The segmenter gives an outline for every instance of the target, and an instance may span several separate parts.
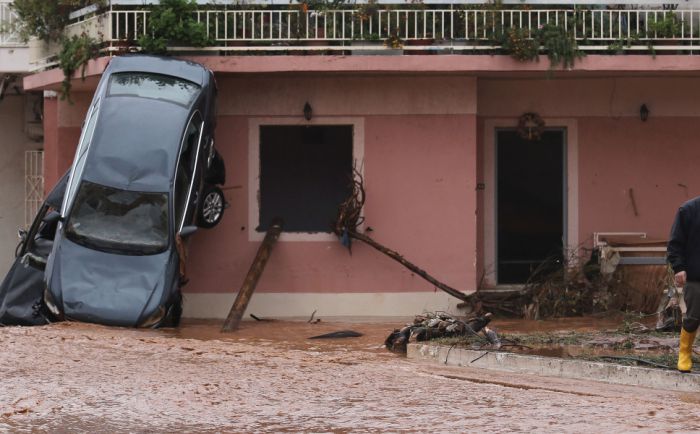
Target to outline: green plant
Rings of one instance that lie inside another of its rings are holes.
[[[656,38],[673,38],[681,35],[682,29],[682,22],[675,13],[670,12],[668,13],[664,13],[661,17],[651,16],[647,24],[647,33],[649,37]]]
[[[527,29],[512,27],[503,32],[496,42],[500,44],[503,50],[511,55],[515,59],[519,61],[528,61],[537,60],[539,52],[539,41],[537,37],[531,38]]]
[[[360,21],[367,21],[379,11],[379,6],[375,0],[369,0],[365,3],[360,4],[355,12],[358,17],[359,17]]]
[[[387,48],[395,49],[399,49],[403,47],[404,42],[399,35],[399,29],[397,28],[391,32],[389,36],[385,39],[384,44]]]
[[[97,57],[99,53],[99,42],[95,39],[83,33],[79,36],[75,35],[70,38],[64,38],[62,42],[62,48],[58,56],[59,67],[64,72],[64,78],[61,85],[61,99],[66,99],[70,100],[71,79],[74,73],[79,69],[81,70],[81,78],[84,79],[85,71],[88,61]]]
[[[166,52],[168,46],[185,46],[202,47],[212,43],[204,23],[199,23],[195,17],[197,6],[196,0],[161,0],[159,4],[153,6],[149,15],[147,33],[139,38],[138,42],[144,52],[162,54]]]
[[[514,27],[509,27],[504,30],[497,26],[491,37],[493,43],[500,45],[502,51],[519,61],[536,61],[540,51],[544,51],[548,57],[551,70],[560,65],[565,68],[572,68],[575,61],[585,55],[580,49],[571,31],[567,31],[564,27],[548,23],[531,32],[526,28]],[[568,27],[573,28],[573,25]]]
[[[623,54],[626,48],[630,48],[633,43],[638,43],[640,40],[640,35],[636,33],[632,33],[628,38],[622,38],[615,41],[611,43],[608,47],[608,51],[613,54]]]
[[[36,37],[46,42],[60,40],[62,36],[64,28],[69,21],[69,13],[76,9],[96,2],[88,0],[15,0],[11,6],[18,17],[16,29],[22,39],[27,40],[31,37]]]
[[[550,68],[552,69],[560,65],[565,68],[569,68],[573,67],[576,60],[586,55],[578,49],[578,45],[572,33],[562,27],[553,24],[547,23],[538,31],[538,38],[541,46],[545,51],[550,61]]]

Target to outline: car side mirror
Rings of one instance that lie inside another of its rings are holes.
[[[17,233],[18,237],[22,242],[26,240],[27,233],[29,233],[26,230],[22,229],[18,229]]]
[[[180,237],[182,238],[186,238],[193,234],[198,230],[197,226],[185,226],[181,229],[180,233]]]
[[[54,223],[61,220],[62,219],[60,213],[54,210],[51,210],[42,220],[42,221],[48,224],[50,223]]]

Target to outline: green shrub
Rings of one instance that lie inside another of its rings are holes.
[[[144,52],[162,54],[166,52],[168,46],[180,46],[203,47],[209,45],[213,42],[209,37],[205,24],[197,22],[196,17],[197,3],[193,0],[161,0],[159,4],[152,7],[148,20],[147,33],[139,38],[138,42]]]

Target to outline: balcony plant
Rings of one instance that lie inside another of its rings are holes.
[[[147,33],[138,38],[138,42],[144,52],[162,54],[166,52],[169,46],[203,47],[212,44],[205,24],[198,22],[195,16],[197,9],[197,4],[195,0],[161,0],[160,3],[151,7],[148,22]]]
[[[396,28],[390,32],[389,36],[385,39],[384,44],[387,48],[398,50],[402,49],[404,44],[403,40],[400,36],[400,29]]]
[[[57,41],[61,39],[65,27],[69,21],[69,15],[71,11],[96,3],[101,6],[104,1],[78,0],[54,0],[50,1],[42,0],[15,0],[11,6],[18,18],[16,31],[24,41],[28,41],[31,37],[35,37],[47,43],[53,41]]]
[[[539,39],[536,34],[534,38],[530,37],[528,29],[524,28],[511,27],[507,29],[499,36],[495,42],[499,44],[504,51],[510,54],[511,57],[521,62],[537,60],[539,53]]]
[[[572,68],[576,60],[586,55],[578,49],[578,45],[572,34],[562,27],[547,22],[538,32],[538,38],[542,48],[546,53],[550,62],[550,66],[552,69],[560,65],[564,68]]]
[[[71,79],[73,75],[77,70],[81,70],[81,78],[84,79],[85,71],[88,61],[97,57],[99,53],[100,44],[97,40],[84,33],[80,35],[74,35],[69,38],[64,38],[62,42],[62,47],[58,57],[59,68],[64,72],[64,78],[61,84],[61,99],[66,99],[70,102]]]
[[[652,38],[671,39],[680,37],[682,32],[682,21],[678,18],[676,14],[672,12],[668,12],[663,14],[661,17],[651,16],[647,24],[647,35]]]

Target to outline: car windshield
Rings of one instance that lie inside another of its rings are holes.
[[[164,100],[185,106],[189,106],[193,101],[200,89],[200,86],[188,81],[165,75],[139,72],[128,72],[126,73],[115,73],[110,77],[108,91],[108,96],[132,96]]]
[[[166,250],[168,243],[168,193],[147,193],[121,190],[86,181],[82,181],[71,212],[67,220],[65,233],[69,240],[87,247],[110,252],[140,255],[154,254]]]

